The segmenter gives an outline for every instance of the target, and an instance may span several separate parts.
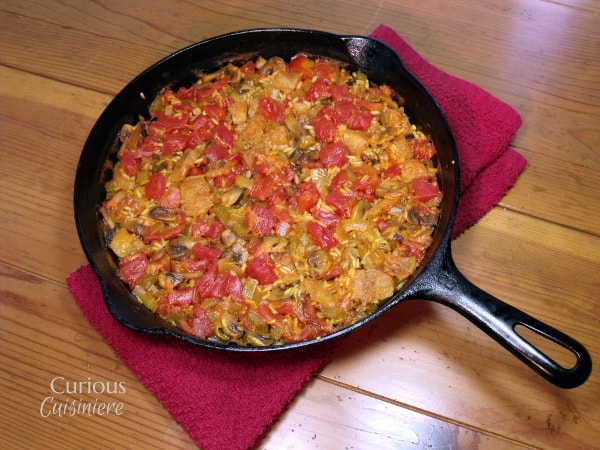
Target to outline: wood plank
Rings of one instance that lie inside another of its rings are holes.
[[[335,384],[323,382],[318,379],[310,383],[301,395],[292,404],[259,447],[264,450],[303,449],[339,449],[343,448],[369,450],[401,449],[405,450],[429,448],[434,449],[472,448],[496,450],[525,448],[518,442],[506,440],[409,410],[393,403],[382,402],[362,393],[342,390]]]
[[[450,417],[492,434],[501,434],[535,447],[548,448],[593,448],[600,440],[600,411],[597,400],[600,396],[600,377],[595,372],[582,387],[566,391],[554,387],[533,372],[457,313],[437,304],[417,301],[403,304],[385,314],[371,326],[360,330],[350,337],[332,363],[325,368],[322,375],[327,378],[356,386],[384,397],[446,418]],[[466,276],[483,289],[567,333],[582,342],[596,361],[600,356],[600,348],[596,339],[600,261],[600,241],[595,237],[515,214],[497,208],[479,224],[456,241],[454,251],[457,264]],[[563,285],[571,286],[567,292]],[[516,253],[513,246],[522,250]]]
[[[84,318],[64,286],[0,264],[1,303],[0,330],[3,342],[0,352],[0,388],[4,394],[0,398],[0,414],[3,418],[0,437],[5,446],[17,448],[26,440],[30,448],[49,448],[78,449],[85,443],[102,443],[102,448],[157,448],[190,449],[196,447],[185,432],[118,358]],[[517,445],[480,432],[422,414],[327,381],[314,379],[302,392],[267,437],[261,448],[272,449],[316,447],[331,448],[359,446],[364,449],[377,448],[421,448],[426,445],[436,448],[446,448],[465,443],[480,442],[482,449],[513,448]],[[73,400],[83,403],[122,404],[121,414],[93,415],[52,413],[51,405],[63,405]],[[55,394],[51,390],[52,379],[62,377],[55,383],[59,390],[68,382],[101,383],[114,391],[117,382],[120,392],[102,393]]]
[[[80,152],[87,133],[110,97],[7,68],[0,66],[0,100],[5,107],[0,114],[0,133],[3,137],[4,148],[0,162],[0,200],[4,206],[0,230],[13,239],[1,239],[0,250],[3,256],[11,259],[7,263],[41,273],[57,281],[63,281],[67,274],[85,262],[74,224],[72,202],[75,171]],[[40,88],[53,94],[45,97],[46,104],[36,94]],[[30,111],[36,111],[37,115],[32,115]]]

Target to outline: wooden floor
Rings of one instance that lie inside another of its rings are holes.
[[[77,237],[72,214],[73,179],[81,147],[93,123],[113,96],[138,73],[164,56],[191,43],[234,30],[270,26],[314,28],[345,34],[368,34],[381,22],[393,27],[425,58],[445,71],[479,85],[518,110],[524,122],[511,145],[528,159],[528,167],[502,202],[454,243],[454,256],[461,271],[478,286],[580,340],[597,362],[600,358],[600,205],[600,0],[434,0],[430,1],[348,0],[165,1],[75,0],[4,0],[0,2],[0,401],[0,447],[9,449],[40,448],[196,448],[192,440],[118,358],[85,319],[65,287],[66,276],[86,262]],[[565,391],[544,381],[461,316],[435,303],[406,302],[383,316],[376,326],[363,328],[346,340],[331,362],[299,394],[259,447],[267,449],[512,449],[516,448],[579,449],[600,448],[600,377],[596,370],[582,387]],[[75,380],[95,379],[124,381],[129,388],[123,398],[129,413],[116,417],[41,417],[39,408],[56,374]]]

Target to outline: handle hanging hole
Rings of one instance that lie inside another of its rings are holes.
[[[568,349],[552,341],[535,331],[525,326],[519,324],[516,325],[514,330],[518,335],[538,349],[548,357],[564,368],[569,369],[573,368],[577,362],[577,358],[575,354]]]

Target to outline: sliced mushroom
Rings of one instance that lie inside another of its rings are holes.
[[[237,238],[236,234],[233,231],[229,229],[225,229],[221,234],[220,238],[222,243],[226,248],[230,247],[236,242]]]
[[[179,210],[175,209],[166,208],[159,206],[150,211],[150,216],[155,219],[164,222],[175,222],[179,220]]]
[[[176,273],[172,272],[165,272],[159,274],[158,278],[158,282],[161,287],[165,289],[171,289],[179,285],[183,281],[183,277]]]
[[[320,249],[313,252],[308,256],[307,260],[310,270],[311,275],[315,278],[320,279],[324,277],[332,267],[333,261],[329,253],[324,250]]]
[[[169,240],[166,250],[169,255],[172,259],[180,259],[185,257],[188,253],[188,248],[184,242],[178,239],[175,239],[170,241]]]
[[[247,343],[253,346],[258,346],[262,347],[272,345],[274,341],[273,337],[268,336],[264,336],[260,334],[256,333],[252,333],[248,332],[245,336],[245,339]]]
[[[221,339],[225,341],[229,341],[233,339],[238,339],[242,336],[244,332],[243,327],[238,326],[237,322],[231,314],[226,312],[222,314],[220,324],[219,326],[215,328],[215,334]]]

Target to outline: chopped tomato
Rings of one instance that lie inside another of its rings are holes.
[[[305,325],[301,330],[300,334],[293,339],[289,339],[289,342],[301,342],[313,339],[318,336],[322,334],[322,331],[320,325],[310,322]]]
[[[326,61],[322,60],[317,60],[313,67],[314,73],[320,78],[326,79],[330,78],[333,73],[337,70],[330,64]]]
[[[348,122],[348,128],[355,130],[360,130],[365,131],[369,129],[371,124],[372,118],[373,117],[369,111],[356,111]]]
[[[315,244],[324,249],[328,250],[334,247],[338,244],[338,240],[335,237],[332,231],[322,226],[316,222],[307,222],[306,226],[308,233]]]
[[[185,288],[183,289],[177,289],[167,292],[166,301],[172,306],[186,306],[192,304],[195,297],[195,288]]]
[[[340,100],[335,103],[334,110],[336,118],[341,122],[347,124],[355,113],[357,112],[357,108],[354,103],[350,100]]]
[[[334,120],[330,118],[323,116],[317,116],[312,122],[312,126],[314,127],[315,137],[320,140],[324,142],[332,142],[336,135],[337,130],[337,126]]]
[[[259,174],[254,180],[250,189],[249,194],[250,197],[258,200],[265,201],[269,200],[273,194],[274,190],[277,185],[276,181],[271,177],[263,174]]]
[[[376,220],[376,228],[381,232],[385,230],[388,226],[388,224],[386,220],[382,217],[378,217]]]
[[[177,90],[176,95],[177,98],[181,99],[190,100],[194,100],[194,89],[195,85],[191,86],[193,87],[181,87]]]
[[[314,206],[315,206],[320,198],[320,194],[316,185],[312,182],[306,182],[301,184],[297,187],[296,194],[296,198],[298,206],[298,212],[301,213],[308,211]]]
[[[234,143],[235,135],[234,131],[229,128],[223,124],[217,124],[214,128],[213,132],[214,138],[227,148],[232,148]]]
[[[166,189],[160,198],[159,201],[160,206],[167,208],[174,209],[179,207],[181,203],[181,193],[179,189],[174,187],[169,187],[171,188]]]
[[[220,257],[222,252],[220,249],[211,247],[205,246],[198,242],[192,248],[192,253],[197,261],[204,263],[205,267],[200,266],[200,269],[207,269],[211,265],[215,263]]]
[[[270,284],[275,282],[278,278],[278,277],[271,263],[270,256],[266,253],[249,260],[246,267],[246,271],[247,275],[257,280],[261,284]]]
[[[208,132],[210,129],[211,131],[215,124],[208,116],[204,115],[199,115],[194,119],[190,122],[191,127],[197,130],[202,130],[206,133],[204,137],[209,137],[210,135]]]
[[[344,84],[333,84],[330,88],[331,93],[333,98],[335,102],[346,101],[354,102],[358,98],[353,94],[351,93],[348,86]]]
[[[145,244],[149,244],[156,241],[165,240],[169,240],[179,236],[185,231],[185,223],[169,227],[163,227],[156,229],[153,227],[148,228],[144,228],[143,235],[143,240]]]
[[[183,115],[177,117],[173,117],[166,114],[162,112],[157,111],[153,111],[152,116],[153,120],[147,128],[147,131],[151,134],[155,133],[162,134],[171,133],[184,127],[187,121],[186,117]]]
[[[159,199],[164,193],[166,188],[167,182],[167,178],[163,175],[159,173],[150,175],[147,183],[144,187],[144,191],[145,195],[148,199]]]
[[[149,262],[145,253],[139,253],[127,256],[126,256],[121,259],[119,263],[120,276],[128,283],[130,287],[133,287],[138,278],[144,274]]]
[[[261,236],[266,235],[271,233],[278,222],[277,216],[275,214],[271,209],[257,205],[253,205],[246,213],[245,218],[245,223],[251,231]]]
[[[231,80],[231,76],[229,75],[224,75],[222,78],[211,83],[211,88],[213,92],[217,92],[221,90],[227,86],[230,82]]]
[[[214,142],[207,146],[209,147],[206,150],[205,157],[207,161],[213,161],[226,159],[229,155],[229,151],[225,146],[215,142]]]
[[[224,120],[227,114],[227,109],[222,106],[215,104],[206,104],[201,107],[201,111],[203,115],[218,122]]]
[[[422,162],[426,162],[432,158],[435,154],[435,148],[432,142],[427,139],[413,139],[410,143],[412,154],[414,158],[419,160]]]
[[[202,298],[222,298],[229,295],[239,295],[242,291],[242,286],[241,281],[238,277],[228,272],[220,274],[217,271],[217,265],[216,263],[205,273],[206,277],[205,279],[203,275],[198,281],[196,287],[197,291]]]
[[[328,194],[324,201],[335,209],[337,214],[346,217],[350,217],[351,208],[356,199],[356,193],[343,193],[339,191],[333,191]]]
[[[193,166],[188,170],[187,175],[188,176],[193,176],[202,174],[202,170],[197,166]]]
[[[382,178],[396,178],[400,176],[401,172],[401,165],[397,163],[392,165],[388,168],[384,170],[382,174]]]
[[[228,272],[221,275],[226,281],[228,295],[237,295],[242,294],[243,290],[243,286],[240,278]]]
[[[187,146],[191,138],[191,134],[185,134],[176,133],[165,135],[163,142],[163,146],[162,151],[163,154],[171,154],[177,152],[183,151]]]
[[[206,126],[202,125],[197,128],[192,129],[189,142],[188,143],[188,148],[194,148],[202,144],[211,140],[213,136],[213,128],[214,124],[206,125]]]
[[[161,151],[160,144],[160,140],[158,136],[146,135],[142,140],[142,141],[138,147],[134,152],[134,157],[139,158],[143,158],[147,156],[150,156],[157,152]]]
[[[290,301],[284,301],[277,306],[276,310],[279,314],[286,315],[295,314],[296,310],[294,303]]]
[[[302,73],[302,79],[310,79],[314,75],[314,71],[315,61],[303,55],[300,54],[293,57],[290,61],[287,67],[289,71],[294,72],[298,72]]]
[[[212,289],[216,282],[218,275],[218,265],[214,262],[205,272],[203,275],[196,280],[196,289],[201,298],[209,298],[214,297],[212,294]]]
[[[259,113],[266,119],[272,121],[282,124],[284,120],[286,113],[286,106],[282,103],[272,98],[267,96],[260,97],[258,108]]]
[[[429,177],[419,177],[411,180],[411,185],[412,185],[415,196],[419,201],[424,202],[431,200],[435,198],[441,194],[438,186],[431,181]]]
[[[216,189],[231,187],[235,182],[236,176],[242,173],[246,168],[241,156],[235,152],[234,154],[228,154],[222,159],[231,162],[228,172],[221,175],[215,176],[213,180],[214,185]]]
[[[232,172],[231,173],[220,175],[214,178],[214,186],[219,189],[229,187],[233,185],[235,181],[235,178],[236,174]]]
[[[306,93],[305,97],[308,101],[312,101],[317,100],[321,98],[327,98],[331,96],[330,89],[329,91],[330,84],[327,80],[319,78],[314,82]]]
[[[265,322],[269,323],[275,320],[276,316],[270,308],[268,302],[264,301],[263,301],[258,305],[257,309],[257,313]]]
[[[335,191],[345,187],[345,186],[349,179],[349,172],[346,170],[340,170],[334,177],[331,182],[330,187],[330,191]]]
[[[322,278],[324,280],[331,280],[339,276],[343,273],[343,269],[342,268],[339,264],[336,264],[332,266]]]
[[[361,111],[352,100],[341,100],[336,102],[334,109],[336,117],[339,121],[347,125],[350,129],[357,130],[368,130],[371,124],[372,116],[368,110]]]
[[[239,69],[241,73],[245,75],[254,74],[256,69],[254,61],[249,61],[245,63],[244,63]]]
[[[326,168],[339,167],[343,167],[348,161],[348,155],[349,155],[347,147],[341,142],[331,142],[323,145],[319,153],[319,157],[323,164]]]
[[[379,178],[377,170],[371,166],[367,165],[363,165],[354,168],[353,170],[357,177],[352,184],[353,189],[358,193],[360,198],[365,198],[371,201],[374,201],[375,190],[379,184]]]
[[[340,221],[340,217],[334,213],[321,210],[317,209],[318,210],[313,211],[312,215],[327,227],[330,228],[335,228]]]
[[[135,176],[138,172],[141,165],[141,160],[135,156],[132,152],[124,152],[120,157],[121,163],[126,174],[130,176]]]
[[[222,223],[214,220],[202,218],[196,218],[192,223],[190,233],[192,237],[206,237],[210,239],[215,239],[219,238],[225,227]]]
[[[415,241],[408,240],[403,242],[398,246],[396,251],[403,256],[412,256],[418,259],[422,259],[425,253],[425,249],[423,248],[423,244]]]
[[[178,323],[181,328],[186,332],[202,339],[205,339],[214,335],[214,327],[209,318],[208,314],[198,305],[194,305],[192,313],[193,317],[189,320],[181,319]]]
[[[198,102],[206,101],[212,97],[213,93],[221,90],[228,85],[232,78],[228,75],[224,75],[223,77],[213,83],[201,84],[194,83],[190,88],[180,88],[177,92],[176,96],[180,99],[191,100]]]
[[[194,273],[195,272],[202,272],[206,270],[206,263],[203,261],[199,261],[195,259],[191,258],[184,257],[179,260],[182,266],[186,272]]]
[[[285,236],[289,235],[293,228],[294,223],[293,219],[288,211],[280,207],[285,205],[281,205],[272,209],[274,213],[277,218],[278,222],[275,226],[274,233],[278,236]]]

